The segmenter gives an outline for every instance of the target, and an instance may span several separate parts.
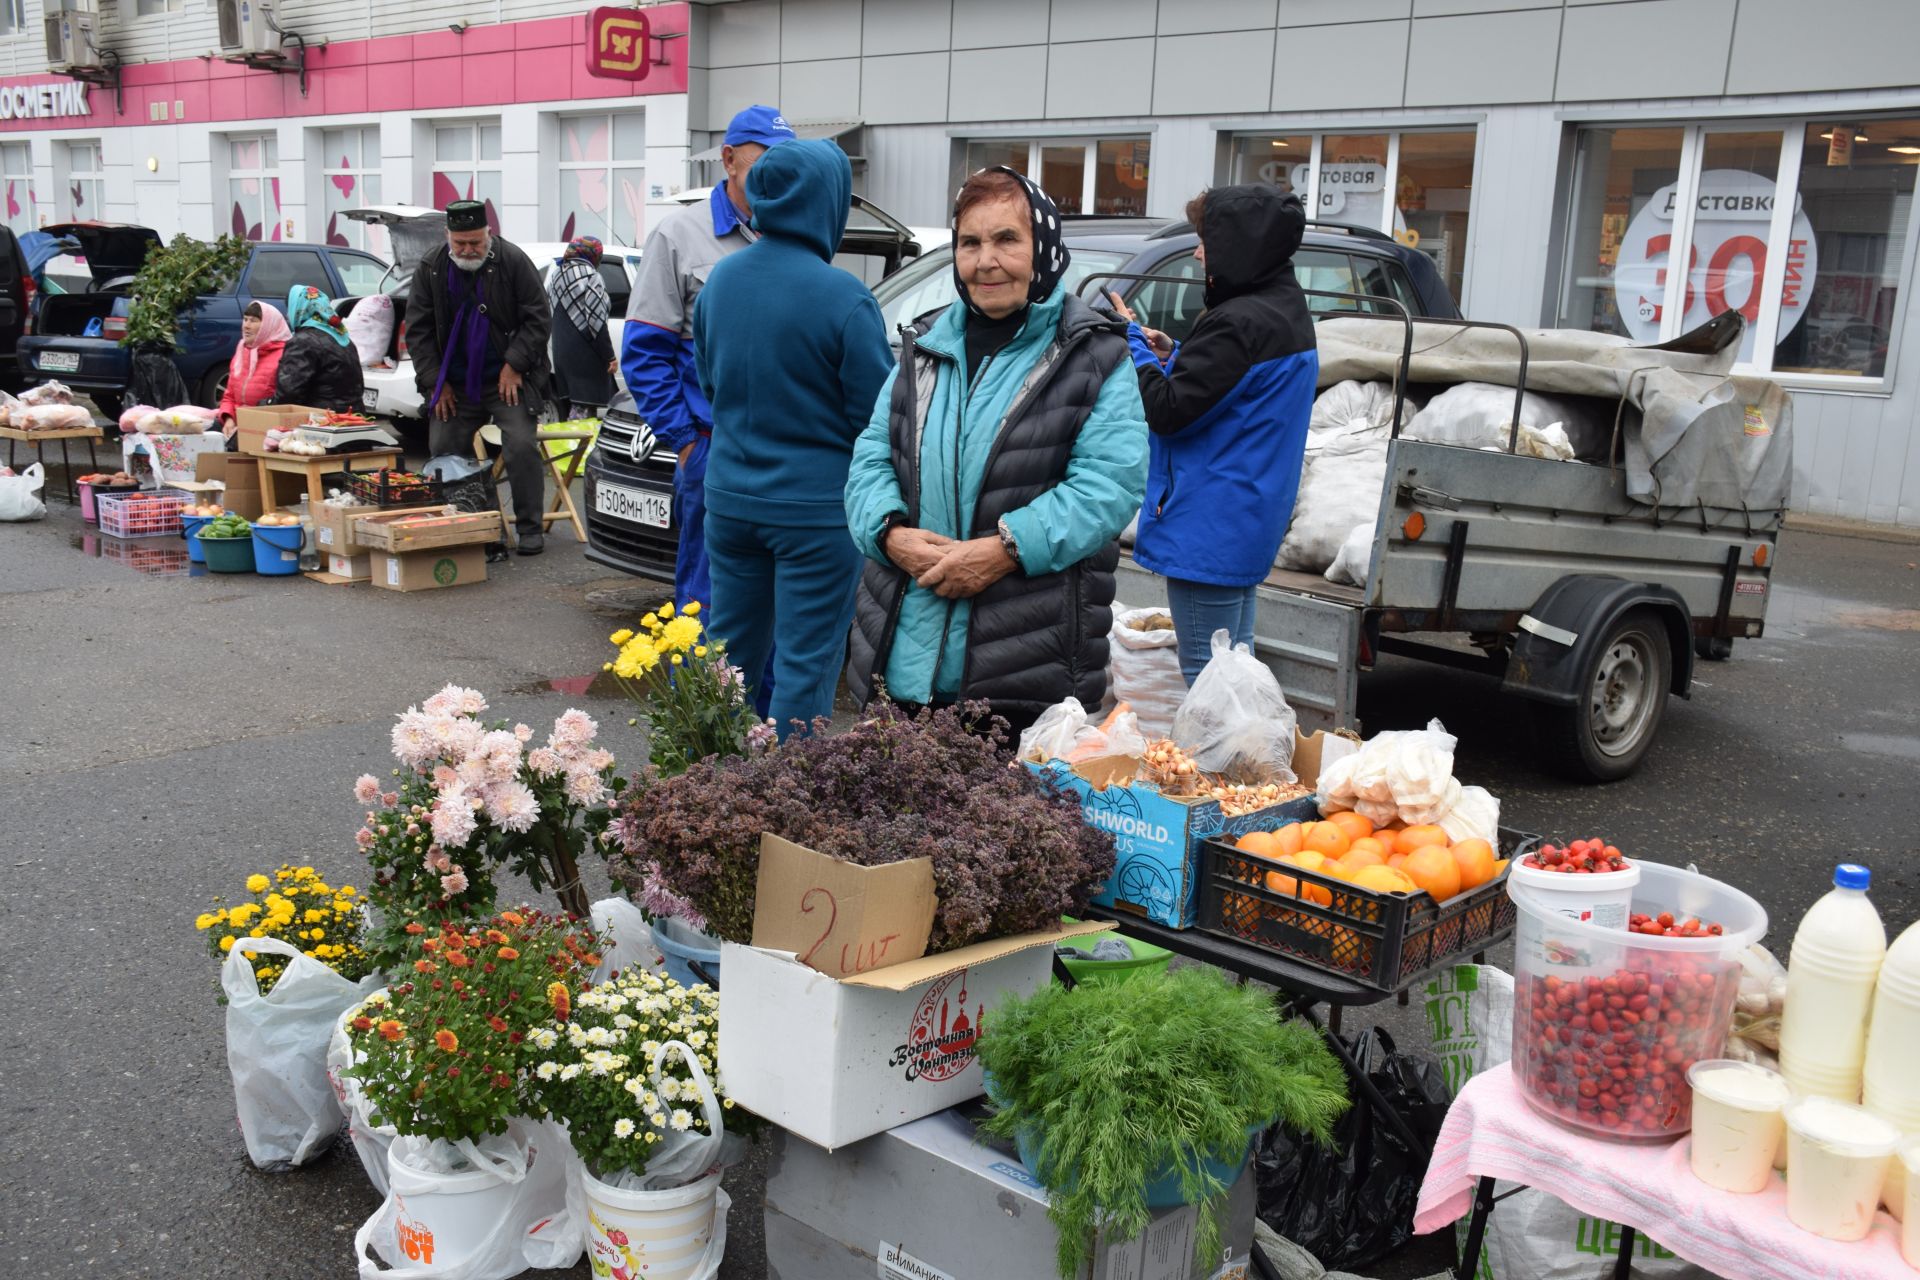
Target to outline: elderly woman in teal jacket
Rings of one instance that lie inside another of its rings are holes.
[[[1146,476],[1148,430],[1122,324],[1092,309],[1060,283],[1069,260],[1056,208],[1040,190],[1010,168],[972,174],[956,200],[954,244],[959,301],[915,324],[855,450],[845,495],[849,530],[867,558],[857,602],[847,679],[862,704],[878,693],[911,706],[985,700],[1017,730],[1068,695],[1093,708],[1104,696],[1119,535],[1140,507]]]

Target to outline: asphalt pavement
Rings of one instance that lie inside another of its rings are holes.
[[[409,595],[289,579],[187,575],[162,543],[133,550],[86,534],[75,511],[56,501],[46,521],[0,528],[0,830],[0,988],[8,995],[0,1025],[0,1275],[31,1280],[89,1277],[351,1277],[351,1235],[379,1203],[346,1145],[298,1173],[266,1176],[249,1166],[235,1126],[215,971],[191,922],[213,894],[235,895],[250,872],[308,862],[336,881],[365,878],[352,844],[354,776],[384,768],[391,717],[451,680],[487,691],[499,713],[537,725],[575,704],[590,710],[622,762],[638,764],[644,748],[630,708],[587,687],[608,653],[607,633],[665,595],[590,564],[562,532],[543,557],[493,566],[486,584]],[[1731,662],[1704,666],[1692,701],[1671,700],[1659,743],[1639,776],[1608,788],[1579,788],[1540,774],[1528,744],[1526,715],[1483,678],[1394,659],[1362,684],[1368,730],[1419,726],[1437,715],[1460,737],[1457,772],[1502,797],[1506,824],[1557,836],[1604,835],[1633,854],[1697,866],[1753,892],[1774,916],[1768,940],[1781,950],[1838,860],[1868,861],[1876,872],[1874,898],[1893,930],[1920,916],[1920,645],[1920,549],[1792,532],[1783,541],[1766,639],[1737,645]],[[732,1171],[727,1280],[765,1275],[758,1160]],[[1429,1273],[1444,1248],[1431,1241],[1371,1270],[1385,1276]],[[1417,1046],[1419,1008],[1384,1013]]]

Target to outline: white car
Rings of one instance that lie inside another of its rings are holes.
[[[395,205],[348,210],[344,215],[356,221],[386,229],[394,264],[380,290],[395,299],[396,329],[386,365],[363,368],[363,405],[367,412],[389,418],[425,420],[425,405],[415,382],[413,362],[407,354],[402,330],[408,286],[413,271],[425,254],[444,240],[445,212],[414,206]],[[623,321],[640,262],[640,250],[625,245],[606,244],[600,270],[609,292],[612,318]],[[515,242],[539,267],[544,286],[567,246],[563,243]],[[350,310],[356,299],[343,301],[342,312]],[[620,348],[616,329],[615,350]]]

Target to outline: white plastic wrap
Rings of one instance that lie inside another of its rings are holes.
[[[28,388],[22,392],[19,398],[20,403],[28,406],[71,405],[73,401],[71,390],[65,385],[57,381],[49,381],[42,384]]]
[[[1069,697],[1047,709],[1020,735],[1017,752],[1020,760],[1041,763],[1064,758],[1070,754],[1079,733],[1087,724],[1087,713],[1077,698]]]
[[[359,300],[344,321],[347,334],[363,367],[370,367],[384,362],[391,342],[395,323],[393,299],[387,294],[373,294]]]
[[[1393,391],[1390,383],[1346,381],[1329,388],[1317,398],[1312,412],[1300,485],[1286,537],[1274,560],[1279,568],[1319,573],[1328,570],[1350,530],[1361,523],[1371,528],[1377,518],[1384,482],[1393,415]],[[1412,419],[1412,405],[1402,403],[1402,422]]]
[[[1370,573],[1376,527],[1374,521],[1355,526],[1342,542],[1334,559],[1323,575],[1329,582],[1365,587]]]
[[[667,977],[664,957],[654,941],[651,927],[644,912],[627,898],[615,897],[595,901],[590,908],[590,918],[595,934],[604,940],[601,963],[594,971],[593,980],[596,984],[607,981],[615,974],[652,972]]]
[[[1171,730],[1172,720],[1188,690],[1179,664],[1177,635],[1170,624],[1164,629],[1145,630],[1144,623],[1154,617],[1171,618],[1165,608],[1127,608],[1116,602],[1113,608],[1114,621],[1110,634],[1109,687],[1111,699],[1128,704],[1136,717],[1140,731],[1147,738],[1165,737]]]
[[[1469,839],[1480,839],[1497,849],[1500,811],[1500,801],[1483,787],[1460,787],[1459,797],[1448,813],[1438,819],[1438,824],[1447,833],[1450,842],[1456,844]]]
[[[10,412],[10,422],[13,427],[33,431],[87,430],[94,426],[92,415],[86,408],[66,402],[35,403]]]
[[[1297,720],[1272,671],[1243,645],[1233,646],[1229,632],[1222,627],[1211,637],[1212,657],[1197,677],[1174,719],[1172,736],[1201,772],[1228,775],[1238,781],[1293,782],[1291,763]]]
[[[158,415],[161,411],[153,406],[145,405],[132,405],[123,410],[118,420],[119,429],[124,434],[131,434],[144,430],[141,424],[150,415]]]
[[[1381,733],[1368,741],[1356,752],[1321,770],[1317,799],[1323,814],[1352,809],[1380,826],[1398,820],[1411,824],[1440,823],[1459,803],[1463,790],[1452,774],[1456,739],[1435,719],[1424,730]]]

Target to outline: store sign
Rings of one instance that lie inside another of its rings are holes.
[[[590,11],[587,18],[587,70],[592,76],[630,81],[640,81],[647,78],[652,64],[649,55],[649,26],[645,11],[628,8],[602,7]]]
[[[1775,184],[1767,177],[1742,170],[1717,169],[1702,173],[1697,195],[1680,332],[1684,332],[1726,310],[1738,310],[1749,324],[1740,359],[1753,359],[1753,325],[1757,322],[1769,249],[1767,241],[1775,205]],[[1659,341],[1678,196],[1676,183],[1660,188],[1627,226],[1613,276],[1615,304],[1632,337],[1639,342]],[[1805,316],[1817,270],[1815,234],[1803,208],[1795,209],[1786,245],[1778,336],[1784,338]]]
[[[1385,165],[1371,160],[1323,162],[1319,170],[1318,209],[1313,216],[1326,217],[1345,211],[1349,195],[1381,193],[1385,187]],[[1294,191],[1303,193],[1308,190],[1311,165],[1300,163],[1285,171]],[[1281,162],[1275,162],[1266,167],[1279,169]]]
[[[92,113],[87,101],[89,86],[85,82],[63,80],[23,86],[0,86],[0,120],[86,116]]]

